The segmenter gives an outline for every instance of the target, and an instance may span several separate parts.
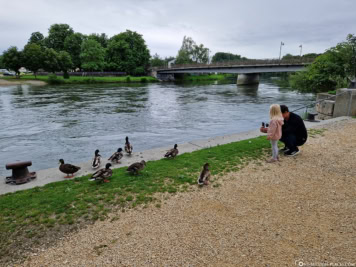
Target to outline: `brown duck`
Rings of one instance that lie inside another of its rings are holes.
[[[205,163],[198,179],[198,185],[208,185],[209,183],[210,176],[211,176],[209,168],[209,163]]]
[[[60,159],[59,161],[60,163],[59,170],[64,173],[67,174],[67,176],[63,178],[69,178],[74,177],[74,173],[75,173],[81,169],[80,167],[70,164],[65,164],[63,159]],[[70,173],[71,175],[70,177],[69,175]]]
[[[122,148],[118,148],[117,152],[116,152],[107,160],[111,160],[109,161],[114,162],[119,163],[121,158],[123,157]]]
[[[129,139],[130,138],[126,137],[125,146],[125,152],[129,154],[130,155],[131,155],[133,150],[133,146],[130,144]]]
[[[179,152],[177,148],[177,143],[176,145],[175,143],[174,148],[170,149],[164,156],[164,157],[169,158],[169,157],[174,158],[178,155]]]
[[[103,168],[99,170],[93,174],[92,173],[92,177],[88,180],[93,181],[98,181],[109,182],[109,180],[106,180],[112,176],[113,172],[110,168],[112,166],[111,163],[107,163],[105,168]]]
[[[138,172],[144,169],[146,165],[146,163],[143,159],[141,162],[137,162],[130,165],[127,169],[127,171],[133,174],[138,174]]]

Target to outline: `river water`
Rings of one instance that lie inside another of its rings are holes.
[[[63,158],[66,162],[77,163],[89,160],[93,157],[95,149],[99,149],[102,156],[107,157],[119,147],[124,147],[124,138],[128,135],[135,151],[173,145],[194,140],[242,132],[258,128],[262,121],[268,122],[269,106],[274,103],[287,104],[291,110],[310,103],[316,99],[313,94],[300,94],[278,86],[269,79],[265,79],[257,86],[238,86],[234,83],[212,84],[165,84],[118,85],[114,84],[96,85],[34,86],[26,85],[0,87],[0,113],[1,117],[0,140],[0,176],[12,174],[4,168],[6,163],[31,160],[33,164],[31,170],[45,169],[58,166],[58,159]]]

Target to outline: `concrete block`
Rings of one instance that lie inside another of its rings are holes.
[[[325,99],[331,100],[335,100],[336,96],[335,98],[335,95],[330,94],[326,93],[318,93],[317,96],[316,101],[322,100]]]
[[[335,101],[330,100],[326,100],[319,103],[317,103],[316,107],[316,111],[320,114],[326,115],[329,116],[333,116],[334,107],[335,103]]]
[[[350,89],[344,88],[342,89],[338,89],[336,98],[335,103],[333,117],[348,116],[356,116],[356,89]]]

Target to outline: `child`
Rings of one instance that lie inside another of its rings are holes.
[[[271,118],[267,132],[267,140],[270,140],[272,147],[272,158],[266,161],[269,163],[273,163],[279,160],[278,151],[278,141],[282,136],[282,125],[284,124],[284,120],[281,112],[280,105],[276,104],[274,104],[270,106],[270,120]]]

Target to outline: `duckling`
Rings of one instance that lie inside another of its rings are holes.
[[[176,145],[175,143],[174,148],[170,149],[164,156],[164,157],[169,158],[169,157],[174,158],[178,155],[179,152],[177,148],[177,143]]]
[[[130,165],[127,169],[127,171],[132,173],[133,174],[138,174],[138,172],[144,169],[146,165],[146,163],[143,159],[141,162],[137,162]]]
[[[103,168],[95,172],[89,180],[90,181],[97,181],[110,182],[109,180],[106,180],[111,177],[113,172],[112,171],[110,168],[112,166],[111,163],[107,163],[105,168]]]
[[[129,139],[130,138],[126,137],[125,148],[126,154],[127,152],[130,156],[133,150],[133,146],[130,144]]]
[[[112,162],[116,161],[116,163],[120,163],[120,159],[123,157],[122,148],[118,148],[117,152],[114,153],[108,160],[112,161]]]
[[[198,185],[208,185],[209,183],[210,176],[211,176],[209,168],[209,163],[205,163],[198,179]]]
[[[95,155],[92,162],[92,168],[95,169],[100,167],[101,163],[101,155],[98,153],[101,152],[97,149],[95,152]]]
[[[64,173],[68,175],[67,176],[63,178],[70,178],[73,177],[75,173],[81,169],[80,167],[72,165],[73,164],[65,164],[63,159],[60,159],[59,161],[60,163],[59,170]],[[72,176],[70,177],[69,174],[72,174]]]

